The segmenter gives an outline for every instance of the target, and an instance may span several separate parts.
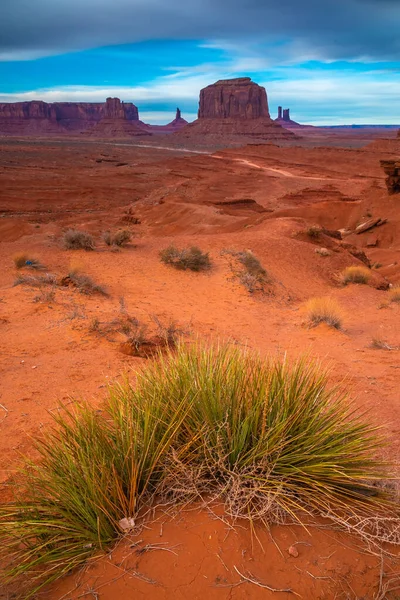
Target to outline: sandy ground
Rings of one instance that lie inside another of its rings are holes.
[[[400,152],[400,142],[375,142],[362,148],[251,146],[203,154],[103,143],[3,140],[0,145],[0,350],[2,386],[0,392],[0,477],[2,498],[8,498],[8,483],[23,453],[34,457],[33,441],[51,424],[53,411],[61,404],[84,398],[98,404],[105,397],[107,384],[146,361],[120,353],[120,340],[91,332],[93,319],[109,324],[123,308],[149,326],[154,314],[164,322],[177,321],[189,341],[195,337],[227,339],[255,348],[265,355],[287,352],[294,357],[305,352],[331,366],[333,381],[346,379],[357,407],[369,410],[369,419],[384,426],[388,439],[388,456],[397,461],[400,454],[400,362],[400,305],[389,302],[381,283],[400,283],[400,198],[387,195],[379,160]],[[260,530],[263,545],[258,544],[245,524],[227,536],[226,524],[199,510],[174,517],[172,523],[160,513],[139,538],[146,544],[178,545],[173,553],[162,550],[136,555],[138,539],[121,542],[111,559],[116,571],[104,560],[90,567],[81,577],[79,592],[66,593],[78,583],[72,576],[46,594],[49,599],[90,597],[102,598],[222,598],[296,597],[289,593],[275,593],[243,579],[234,568],[273,588],[290,588],[303,597],[316,598],[379,598],[381,559],[356,549],[354,540],[325,529],[306,532],[296,528],[276,528],[273,536],[277,546]],[[38,258],[58,279],[67,274],[72,263],[108,289],[109,297],[85,296],[69,288],[58,288],[51,302],[36,287],[13,285],[17,275],[12,256],[21,251]],[[267,294],[251,294],[234,279],[227,249],[254,251],[273,281]],[[159,262],[159,251],[172,243],[180,247],[196,244],[211,254],[212,271],[202,274],[175,271]],[[310,330],[305,323],[304,302],[313,296],[334,296],[342,307],[343,328],[341,332],[322,326]],[[350,244],[364,251],[373,264],[379,263],[370,285],[339,287],[336,276],[346,265],[361,264],[348,250]],[[318,241],[304,233],[311,225],[350,230],[370,217],[388,218],[387,224],[363,234],[347,236],[343,243],[323,234]],[[62,250],[60,238],[69,226],[91,232],[99,242],[95,252]],[[131,246],[114,253],[101,241],[102,231],[129,228],[134,236]],[[386,342],[393,350],[371,349],[373,337]],[[287,547],[301,541],[298,558],[288,555]],[[385,582],[396,567],[385,563]],[[325,258],[314,251],[322,246],[330,250]],[[132,576],[132,568],[146,577]],[[160,541],[160,518],[164,524]]]

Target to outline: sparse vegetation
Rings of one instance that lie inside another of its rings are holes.
[[[95,282],[91,277],[84,273],[83,273],[76,269],[71,269],[67,277],[62,280],[62,285],[71,285],[77,289],[81,294],[90,295],[99,294],[97,295],[107,296],[109,295],[107,289],[103,286]]]
[[[91,251],[95,249],[95,242],[93,236],[87,232],[70,229],[64,233],[62,240],[63,245],[65,249],[70,249],[74,250],[81,249],[88,251]]]
[[[271,279],[269,275],[262,265],[258,258],[249,250],[240,251],[230,250],[223,250],[220,254],[232,256],[238,264],[239,268],[231,264],[231,267],[234,274],[234,278],[237,278],[244,287],[251,293],[258,291],[264,292],[266,284],[271,283]]]
[[[44,289],[40,291],[40,293],[33,298],[32,302],[37,303],[53,303],[55,300],[55,286],[50,289]]]
[[[387,350],[396,350],[399,348],[396,346],[392,346],[385,341],[380,338],[374,337],[371,342],[370,347],[374,349]]]
[[[13,258],[14,264],[17,269],[20,269],[25,267],[31,269],[40,270],[44,269],[44,265],[42,265],[38,259],[33,257],[26,253],[21,252],[14,255]]]
[[[170,500],[211,495],[224,502],[229,515],[280,522],[286,514],[301,521],[313,514],[331,515],[339,522],[346,523],[346,515],[373,516],[374,521],[390,511],[387,493],[377,485],[387,472],[377,458],[381,444],[375,427],[357,417],[344,392],[328,385],[328,377],[318,364],[275,360],[265,361],[250,352],[227,346],[204,348],[179,345],[176,351],[160,357],[145,371],[137,374],[135,388],[127,382],[113,386],[103,411],[99,412],[87,403],[72,411],[65,409],[55,417],[56,425],[37,446],[42,461],[28,464],[15,485],[16,501],[3,504],[0,509],[0,547],[2,556],[13,560],[6,573],[6,581],[23,575],[32,587],[23,597],[30,598],[44,585],[104,551],[121,533],[134,527],[140,510],[155,496]]]
[[[388,291],[389,301],[392,302],[396,303],[400,303],[400,286],[395,286]]]
[[[160,252],[160,258],[163,263],[174,267],[180,270],[189,270],[197,272],[210,269],[211,265],[209,254],[201,251],[201,249],[196,246],[180,250],[172,245]]]
[[[340,276],[340,281],[343,285],[347,285],[351,283],[358,284],[367,284],[371,277],[371,271],[366,267],[356,265],[358,266],[351,266],[344,269]]]
[[[341,329],[342,325],[342,316],[340,307],[334,298],[327,297],[317,297],[309,300],[306,305],[306,309],[308,320],[311,326],[316,326],[321,323],[325,323],[329,326],[336,329]]]
[[[112,234],[109,230],[103,234],[103,239],[107,246],[125,247],[130,241],[132,237],[131,231],[127,230],[120,230]]]
[[[314,240],[319,240],[319,239],[321,235],[321,228],[318,226],[312,225],[314,226],[310,226],[306,231],[307,236]]]
[[[56,276],[50,273],[47,273],[42,275],[25,275],[19,274],[14,282],[14,286],[21,285],[25,285],[33,287],[41,287],[47,285],[54,286],[57,284],[57,280]]]

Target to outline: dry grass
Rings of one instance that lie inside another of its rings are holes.
[[[127,230],[120,230],[112,234],[109,230],[103,234],[103,239],[107,246],[125,247],[130,241],[132,237],[131,231]]]
[[[392,346],[382,339],[377,337],[374,337],[371,342],[370,347],[374,349],[385,350],[389,351],[394,350],[400,349],[396,346]]]
[[[40,262],[39,260],[33,257],[28,254],[23,252],[18,252],[13,257],[14,264],[17,269],[20,269],[25,267],[36,270],[41,270],[45,268]]]
[[[325,323],[331,327],[337,329],[341,329],[342,325],[342,313],[339,305],[336,300],[330,297],[317,297],[309,300],[305,307],[310,326],[316,326],[321,323]]]
[[[50,286],[55,286],[57,283],[57,279],[55,275],[50,273],[47,273],[42,275],[21,275],[23,274],[18,275],[14,282],[13,286],[21,285],[25,285],[33,287],[40,287],[49,285]]]
[[[357,284],[367,284],[371,278],[371,274],[370,270],[366,267],[356,265],[358,266],[351,266],[344,269],[344,271],[340,275],[339,281],[344,285],[347,285],[352,283]]]
[[[174,267],[179,270],[189,270],[197,272],[207,270],[211,268],[211,262],[208,253],[201,252],[201,249],[196,246],[189,247],[181,250],[172,245],[160,252],[160,258],[163,263]]]
[[[81,294],[88,295],[93,295],[95,294],[104,296],[108,296],[109,294],[105,286],[99,284],[94,281],[91,277],[84,273],[83,273],[76,269],[71,269],[67,277],[62,280],[63,285],[71,285],[77,289]]]
[[[388,293],[389,301],[392,302],[396,303],[400,303],[400,286],[396,286],[392,288],[388,291]]]
[[[72,250],[82,249],[87,251],[91,251],[95,249],[95,242],[93,236],[87,232],[70,229],[63,234],[62,240],[62,244],[65,249],[74,249]]]

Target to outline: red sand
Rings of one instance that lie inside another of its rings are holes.
[[[388,452],[396,461],[400,457],[399,351],[374,350],[369,346],[374,337],[400,347],[400,305],[387,302],[387,292],[377,289],[385,277],[390,283],[400,283],[400,198],[387,195],[379,160],[400,151],[400,143],[375,143],[362,149],[253,146],[222,151],[214,155],[184,154],[142,147],[70,141],[8,141],[0,143],[0,340],[2,388],[0,394],[0,481],[7,483],[23,454],[33,455],[32,442],[51,422],[51,413],[61,403],[84,397],[98,404],[105,396],[107,383],[144,361],[118,352],[118,344],[88,331],[92,318],[107,322],[115,317],[122,296],[129,312],[147,323],[153,314],[176,321],[193,336],[231,339],[259,350],[263,355],[307,352],[331,364],[333,380],[346,378],[358,407],[370,410],[370,419],[384,425],[390,441]],[[202,512],[185,514],[170,524],[166,517],[161,542],[171,547],[179,543],[176,555],[164,551],[144,553],[138,561],[134,551],[124,564],[157,581],[157,585],[123,574],[114,564],[133,551],[125,540],[110,560],[106,558],[90,568],[81,581],[99,589],[97,598],[205,598],[283,598],[296,596],[272,593],[249,582],[228,588],[216,587],[216,582],[228,585],[241,581],[233,565],[272,587],[288,587],[308,598],[377,598],[381,560],[352,548],[355,541],[328,530],[306,532],[298,528],[274,528],[273,533],[284,557],[259,528],[265,555],[251,537],[248,527],[231,532],[225,542],[225,526]],[[33,302],[40,291],[12,284],[17,274],[11,257],[21,250],[39,258],[51,272],[65,276],[72,261],[109,290],[110,298],[86,297],[71,290],[57,290],[54,303]],[[346,265],[361,264],[339,242],[323,235],[316,243],[303,232],[314,223],[330,229],[351,229],[371,216],[388,218],[388,223],[366,234],[347,236],[344,241],[362,248],[373,263],[381,263],[370,286],[338,286],[336,276]],[[251,249],[273,278],[273,295],[251,295],[233,279],[228,260],[222,249]],[[157,253],[171,243],[180,247],[195,243],[210,254],[214,267],[208,274],[178,272],[161,264]],[[343,310],[343,331],[306,327],[303,305],[311,296],[335,296]],[[89,231],[99,239],[96,252],[64,251],[59,244],[62,231],[71,226]],[[112,253],[101,241],[101,232],[123,226],[135,233],[134,246]],[[75,585],[76,576],[69,577],[45,597],[56,600]],[[158,522],[139,536],[143,543],[160,542]],[[287,548],[296,541],[305,541],[312,546],[299,545],[299,558],[288,557]],[[320,246],[330,249],[331,255],[324,258],[314,251]],[[83,587],[65,598],[77,598],[88,589]],[[385,567],[385,582],[389,576],[390,566]],[[0,591],[0,599],[7,598],[7,591]],[[7,484],[0,493],[7,498]]]

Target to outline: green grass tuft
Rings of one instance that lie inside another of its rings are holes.
[[[319,366],[304,359],[291,363],[285,360],[263,360],[256,354],[226,345],[206,347],[199,344],[189,347],[179,344],[177,348],[161,355],[137,375],[135,388],[128,381],[112,387],[103,412],[84,404],[71,411],[64,408],[56,418],[56,425],[38,445],[41,461],[27,464],[15,485],[16,501],[0,506],[0,550],[11,564],[6,573],[6,581],[25,574],[33,585],[24,598],[29,598],[44,585],[105,550],[124,530],[123,522],[133,523],[142,507],[150,504],[154,495],[172,501],[207,494],[225,503],[229,515],[275,520],[287,514],[301,521],[306,514],[376,514],[389,506],[387,497],[374,485],[387,475],[385,469],[376,457],[382,442],[375,428],[356,416],[344,391],[328,386],[328,376]]]

